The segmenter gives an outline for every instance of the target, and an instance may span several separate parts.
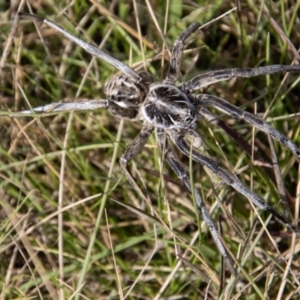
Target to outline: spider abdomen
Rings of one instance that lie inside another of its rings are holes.
[[[116,103],[118,105],[125,108],[136,107],[143,103],[148,93],[148,86],[153,82],[153,78],[151,74],[144,72],[141,72],[139,81],[132,77],[129,77],[125,74],[116,75],[107,80],[104,85],[104,92],[109,100]]]

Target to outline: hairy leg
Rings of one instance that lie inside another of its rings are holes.
[[[272,65],[268,66],[253,68],[237,68],[218,70],[206,72],[199,75],[190,80],[185,83],[183,83],[179,86],[186,92],[190,92],[194,90],[200,89],[218,82],[223,81],[229,80],[235,77],[240,78],[247,78],[269,74],[279,73],[296,72],[300,72],[300,65],[294,65],[292,66],[288,65]]]
[[[166,78],[163,82],[169,84],[174,84],[175,82],[178,78],[180,74],[180,70],[181,66],[184,47],[184,43],[187,38],[200,27],[200,24],[195,22],[196,23],[193,23],[184,31],[178,36],[173,46],[170,60],[170,64],[168,72]]]
[[[188,175],[184,167],[180,162],[176,155],[168,144],[168,140],[164,138],[165,133],[162,129],[158,129],[158,134],[157,132],[158,140],[158,145],[161,153],[163,154],[166,161],[187,189],[189,193],[192,193],[190,182]],[[210,215],[205,206],[201,196],[198,189],[194,188],[195,200],[200,213],[204,221],[208,225],[209,229],[217,247],[218,247],[219,251],[225,260],[232,274],[236,276],[237,274],[233,263],[224,246],[217,230]]]
[[[75,43],[89,53],[104,60],[111,65],[115,67],[121,71],[128,76],[135,78],[138,82],[142,78],[134,71],[130,67],[114,58],[109,55],[103,51],[91,44],[87,43],[80,39],[76,37],[64,29],[53,22],[49,20],[33,15],[27,13],[19,12],[19,16],[43,23],[52,28],[58,32],[62,34],[67,38]]]
[[[153,126],[146,122],[141,130],[141,131],[131,144],[128,147],[125,152],[121,157],[120,160],[120,164],[123,171],[126,177],[130,183],[135,189],[139,191],[139,188],[135,180],[130,173],[127,167],[128,162],[134,157],[141,152],[154,128]]]
[[[206,167],[218,176],[228,185],[232,186],[234,189],[247,198],[254,204],[260,208],[272,214],[276,219],[282,223],[291,230],[298,233],[297,227],[291,224],[285,217],[280,214],[270,206],[259,196],[253,192],[233,174],[227,170],[221,167],[218,162],[202,154],[195,150],[192,150],[192,159],[197,162]],[[175,132],[170,136],[172,140],[177,146],[185,155],[190,156],[190,148],[187,144],[183,138],[183,136]]]
[[[49,104],[42,106],[33,108],[29,110],[22,111],[15,113],[16,115],[21,114],[33,115],[38,114],[47,113],[47,115],[51,113],[56,113],[70,111],[76,111],[93,110],[102,109],[102,108],[106,109],[110,106],[108,100],[104,99],[76,99],[76,102],[62,102],[66,100],[67,99],[64,99],[59,102],[50,104]],[[14,116],[14,113],[12,113],[12,116]],[[74,101],[73,98],[72,101]]]
[[[260,130],[271,136],[288,149],[295,155],[298,160],[300,160],[300,150],[295,143],[276,129],[257,116],[248,112],[247,112],[240,108],[231,104],[223,99],[216,96],[205,94],[194,95],[197,102],[196,105],[200,107],[201,106],[207,107],[208,106],[213,107],[237,119],[241,119],[251,124]]]

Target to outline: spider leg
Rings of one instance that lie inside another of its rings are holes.
[[[194,23],[193,23],[184,31],[178,36],[173,46],[170,61],[169,69],[166,77],[164,81],[162,82],[169,84],[174,84],[177,78],[179,77],[180,73],[180,69],[182,61],[184,47],[184,43],[187,38],[201,26],[200,23],[196,22]]]
[[[216,96],[205,94],[194,95],[197,102],[196,106],[209,106],[214,107],[219,110],[235,118],[243,120],[251,124],[260,130],[271,136],[280,143],[288,149],[295,155],[298,160],[300,160],[300,150],[294,142],[280,132],[274,128],[257,116],[245,111],[239,107],[235,106],[228,102],[223,99]]]
[[[151,124],[145,122],[145,123],[143,127],[138,135],[134,140],[128,147],[123,154],[120,159],[120,165],[127,179],[132,186],[138,191],[140,190],[135,180],[130,173],[127,167],[128,162],[134,157],[141,152],[154,128]]]
[[[123,63],[112,57],[93,45],[85,42],[78,38],[62,28],[51,21],[28,13],[19,12],[18,15],[35,21],[41,22],[52,28],[58,32],[62,34],[68,39],[72,41],[85,50],[89,53],[104,60],[111,65],[115,67],[128,76],[135,78],[138,82],[142,78],[134,71],[130,67]]]
[[[247,198],[254,204],[260,208],[270,213],[279,221],[294,232],[298,232],[297,227],[291,224],[285,217],[280,214],[270,206],[259,196],[253,192],[243,183],[234,175],[226,169],[222,168],[218,162],[202,154],[195,150],[190,153],[190,148],[185,141],[182,134],[173,132],[169,136],[181,152],[188,156],[192,155],[192,159],[206,167],[218,176],[228,185],[232,186],[234,189]]]
[[[252,146],[245,140],[243,136],[238,133],[237,131],[232,128],[218,116],[215,115],[202,106],[197,111],[198,115],[202,117],[207,123],[212,124],[219,127],[231,137],[236,144],[240,146],[240,147],[248,156],[250,158],[262,163],[261,167],[274,184],[278,187],[277,181],[275,176],[275,172],[274,168],[270,168],[268,165],[271,164],[263,158],[256,152],[252,152]],[[279,192],[282,201],[285,196],[289,199],[288,201],[292,201],[289,191],[285,187],[283,195]]]
[[[47,115],[51,113],[57,113],[59,112],[74,111],[95,110],[103,108],[107,109],[109,106],[109,101],[105,99],[81,99],[80,98],[81,102],[61,102],[49,104],[42,106],[33,108],[30,110],[26,110],[18,112],[17,114],[30,114],[37,113],[41,114],[43,113],[47,113]]]
[[[126,119],[133,121],[139,119],[139,113],[138,108],[134,107],[125,108],[118,105],[112,101],[105,99],[81,99],[80,98],[81,102],[61,102],[49,104],[43,106],[32,108],[31,110],[19,111],[21,112],[11,114],[11,117],[16,117],[21,116],[25,114],[34,116],[37,114],[42,114],[44,113],[48,115],[57,113],[61,112],[74,111],[95,110],[105,108],[103,109],[108,109],[109,112],[119,118]]]
[[[236,143],[242,148],[251,159],[253,154],[254,155],[254,159],[258,161],[265,162],[265,160],[256,153],[252,153],[252,148],[249,143],[245,140],[243,136],[240,135],[237,131],[232,128],[218,116],[213,114],[208,110],[202,106],[200,106],[199,108],[198,106],[197,114],[203,118],[208,124],[212,124],[219,127],[227,133],[233,140]],[[270,168],[262,166],[265,171],[268,175],[274,182],[274,176],[272,172],[270,172]]]
[[[176,155],[168,144],[168,140],[164,138],[165,134],[164,130],[158,128],[157,130],[158,144],[160,153],[164,153],[164,157],[166,161],[186,188],[190,194],[192,192],[190,182],[188,175],[183,166],[180,162]],[[224,246],[217,230],[210,215],[205,206],[201,196],[198,189],[194,188],[195,199],[198,208],[203,218],[209,229],[217,247],[218,247],[219,251],[225,260],[232,274],[235,276],[237,275],[231,258],[228,254]]]
[[[268,66],[253,68],[237,68],[218,70],[206,72],[197,76],[190,80],[178,86],[185,90],[183,91],[190,92],[194,90],[203,88],[212,84],[222,81],[229,80],[235,77],[242,78],[247,78],[269,74],[277,73],[292,72],[300,72],[300,65],[292,65],[294,66],[286,65],[272,65]]]

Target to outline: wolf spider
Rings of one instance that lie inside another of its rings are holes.
[[[170,65],[165,79],[161,82],[157,82],[149,72],[136,72],[128,66],[108,55],[96,47],[81,40],[49,20],[31,14],[19,13],[20,16],[44,23],[59,32],[91,54],[104,60],[120,70],[122,74],[113,76],[105,82],[104,91],[107,99],[93,100],[77,103],[57,103],[35,108],[29,111],[22,111],[26,114],[36,112],[79,110],[86,110],[104,108],[117,117],[134,121],[138,120],[143,122],[143,126],[140,132],[121,157],[120,162],[122,170],[133,187],[138,186],[130,173],[127,166],[131,159],[141,152],[152,132],[157,130],[158,147],[166,161],[189,192],[194,194],[197,206],[212,235],[221,254],[227,262],[232,273],[237,274],[232,261],[226,250],[210,215],[205,206],[198,189],[191,186],[190,180],[184,165],[179,160],[169,144],[169,140],[185,155],[204,166],[217,175],[227,184],[243,195],[260,208],[270,213],[279,221],[294,232],[298,232],[297,226],[292,225],[289,220],[266,203],[260,196],[253,192],[231,172],[223,168],[216,160],[200,153],[195,148],[200,146],[202,141],[200,134],[196,132],[196,123],[201,118],[210,122],[214,117],[206,108],[212,107],[239,120],[243,120],[269,135],[293,153],[299,162],[300,158],[300,151],[294,142],[257,116],[243,110],[216,96],[207,94],[193,94],[194,90],[199,90],[209,85],[236,77],[241,77],[245,78],[283,72],[300,72],[300,66],[275,65],[253,68],[235,68],[205,72],[184,83],[177,85],[175,81],[179,78],[185,40],[200,27],[200,23],[193,23],[177,37],[173,47],[170,59]],[[184,138],[188,136],[193,138],[192,148]]]

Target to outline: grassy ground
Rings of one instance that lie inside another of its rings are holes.
[[[41,118],[18,118],[0,117],[1,142],[0,146],[1,244],[0,283],[1,299],[215,299],[299,299],[299,245],[288,230],[273,220],[269,221],[267,233],[248,201],[206,170],[178,154],[181,160],[192,172],[194,185],[199,188],[230,252],[240,266],[240,277],[235,280],[226,269],[207,228],[198,217],[191,197],[166,165],[162,166],[154,134],[149,140],[143,152],[130,163],[130,170],[151,203],[151,208],[123,177],[117,160],[141,129],[141,123],[124,122],[111,116],[106,110],[93,112],[60,114]],[[236,1],[173,1],[168,7],[166,3],[135,1],[74,1],[40,0],[29,1],[32,12],[50,19],[86,41],[96,44],[116,58],[141,70],[145,68],[159,80],[164,79],[169,61],[168,51],[179,33],[195,20],[203,24],[220,16],[236,6]],[[105,80],[118,71],[106,63],[91,56],[46,26],[22,19],[19,23],[0,78],[0,106],[2,112],[15,111],[59,101],[64,98],[104,98],[103,87]],[[222,19],[213,22],[189,39],[182,67],[182,82],[203,71],[233,67],[254,67],[272,64],[291,64],[294,58],[292,48],[287,46],[287,40],[297,48],[300,44],[300,10],[297,1],[266,1],[265,6],[249,0],[241,2],[240,14],[235,10]],[[218,95],[250,112],[256,112],[299,145],[300,84],[298,75],[290,74],[285,81],[283,75],[278,75],[219,83],[206,89],[206,92]],[[217,157],[221,164],[235,172],[249,186],[275,207],[282,211],[276,185],[261,161],[247,156],[241,147],[218,127],[199,121],[198,131],[205,141],[204,151],[212,157]],[[282,182],[288,194],[288,205],[293,215],[299,201],[299,165],[289,150],[274,142],[282,177]],[[270,162],[270,146],[266,137],[245,123],[221,115],[220,117],[247,141],[257,155]],[[0,47],[4,49],[18,6],[10,8],[1,4],[0,20],[1,24]],[[259,212],[266,225],[269,214]],[[137,22],[141,29],[141,37],[138,33]],[[280,36],[278,27],[286,34]]]

